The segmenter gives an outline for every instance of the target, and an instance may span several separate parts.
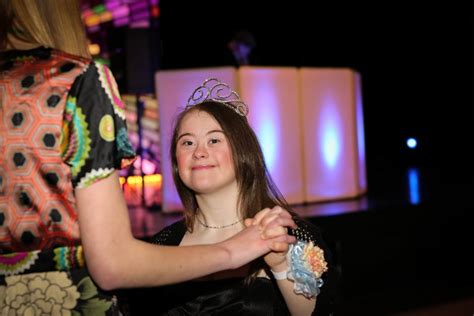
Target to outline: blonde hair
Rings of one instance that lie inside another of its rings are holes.
[[[13,36],[22,41],[29,43],[57,49],[75,55],[90,58],[87,45],[87,41],[78,1],[74,0],[0,0],[0,50],[4,50],[7,44],[9,36]]]

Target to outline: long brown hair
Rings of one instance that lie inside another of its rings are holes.
[[[183,118],[193,111],[203,111],[214,117],[221,127],[231,147],[236,177],[239,189],[238,209],[242,218],[252,218],[256,213],[264,208],[278,205],[290,211],[289,206],[273,182],[265,164],[263,153],[257,138],[246,118],[238,114],[229,107],[214,101],[206,101],[182,112],[178,115],[173,132],[170,152],[174,182],[185,209],[184,213],[187,229],[192,232],[197,207],[197,203],[194,192],[185,185],[180,178],[178,173],[176,152],[178,135]]]
[[[7,46],[10,36],[14,37],[24,42],[57,49],[75,55],[90,58],[88,50],[84,26],[81,18],[81,14],[78,0],[0,0],[0,51],[5,50]]]

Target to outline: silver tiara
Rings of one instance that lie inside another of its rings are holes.
[[[194,106],[202,103],[206,101],[213,101],[221,103],[225,105],[233,110],[238,114],[245,117],[249,111],[248,106],[241,100],[239,95],[226,84],[221,82],[215,78],[211,78],[205,80],[202,85],[195,89],[194,91],[187,101],[186,110]]]

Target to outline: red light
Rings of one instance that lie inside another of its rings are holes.
[[[160,10],[158,6],[152,6],[151,11],[151,16],[154,18],[158,18],[160,15]]]

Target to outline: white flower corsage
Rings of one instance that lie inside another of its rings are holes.
[[[309,298],[317,296],[320,292],[320,288],[323,284],[321,277],[324,272],[327,271],[327,263],[324,258],[324,251],[319,247],[314,245],[312,241],[308,243],[307,242],[297,241],[297,244],[291,245],[287,255],[289,265],[288,278],[294,282],[294,289],[295,293],[303,295]]]

